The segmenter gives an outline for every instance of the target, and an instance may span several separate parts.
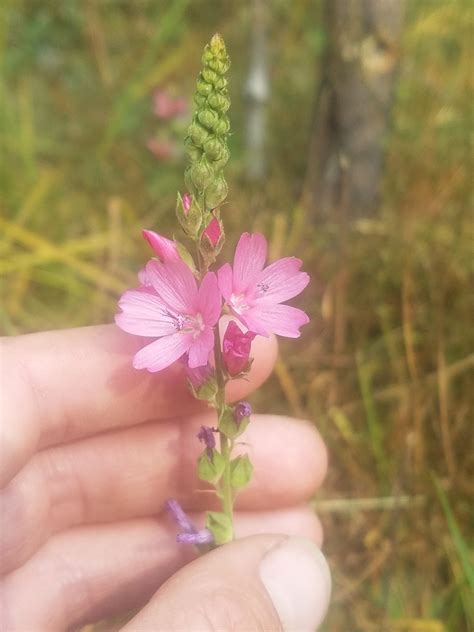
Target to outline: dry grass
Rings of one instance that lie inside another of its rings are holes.
[[[472,6],[465,0],[412,3],[404,40],[401,75],[388,152],[384,198],[378,218],[358,222],[341,248],[340,228],[336,222],[313,227],[297,195],[303,178],[316,70],[308,81],[308,56],[316,62],[321,40],[318,10],[307,0],[275,3],[273,60],[279,69],[272,96],[270,177],[258,191],[243,182],[243,132],[244,102],[240,89],[246,66],[244,34],[249,17],[244,3],[201,3],[200,10],[184,0],[174,2],[117,3],[109,12],[92,0],[81,8],[75,2],[9,2],[0,39],[6,92],[2,105],[3,146],[0,275],[2,284],[1,327],[6,334],[110,321],[118,293],[127,286],[146,255],[137,230],[143,225],[171,231],[174,194],[181,186],[182,163],[157,164],[144,145],[157,126],[150,113],[149,92],[155,84],[167,84],[190,95],[202,42],[217,28],[225,34],[233,57],[234,127],[231,193],[226,211],[231,242],[239,227],[263,228],[271,237],[272,256],[299,251],[314,279],[306,306],[313,317],[311,328],[297,345],[284,343],[274,377],[254,398],[259,410],[294,413],[314,420],[329,445],[331,460],[328,482],[314,504],[326,528],[326,550],[334,573],[334,600],[325,629],[333,631],[442,632],[472,628],[474,583],[469,539],[472,526],[472,413],[473,369],[472,230],[469,137],[471,127]]]

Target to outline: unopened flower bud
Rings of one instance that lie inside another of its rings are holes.
[[[249,331],[244,333],[234,321],[230,321],[225,332],[223,340],[223,353],[224,365],[229,375],[233,377],[245,371],[249,364],[250,358],[251,344],[256,335],[255,333]]]

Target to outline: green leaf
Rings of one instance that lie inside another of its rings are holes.
[[[225,461],[222,455],[215,449],[212,450],[212,458],[210,458],[206,449],[198,459],[198,475],[201,480],[211,483],[215,485],[220,479],[223,473],[225,466]]]
[[[219,512],[208,512],[206,519],[206,526],[212,533],[217,545],[221,545],[232,541],[233,537],[233,528],[231,519],[226,514]]]
[[[252,464],[249,459],[248,455],[244,455],[232,460],[230,464],[231,474],[231,484],[234,489],[240,489],[246,486],[250,481],[252,476],[253,468]]]

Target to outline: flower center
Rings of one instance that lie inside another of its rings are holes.
[[[202,316],[199,312],[193,316],[179,314],[173,315],[174,321],[174,326],[177,331],[185,333],[192,333],[194,338],[197,338],[202,331],[203,331],[205,327]]]
[[[244,294],[237,294],[239,295],[232,294],[230,298],[230,303],[233,309],[236,313],[241,314],[249,308],[249,304],[248,306],[247,300]]]

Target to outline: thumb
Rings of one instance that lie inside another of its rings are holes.
[[[244,631],[256,630],[294,632],[313,632],[324,618],[329,602],[331,583],[328,566],[320,550],[309,540],[281,535],[259,535],[236,541],[209,553],[181,569],[162,586],[147,605],[123,630],[127,631],[146,630],[173,632],[197,632],[235,630]]]

